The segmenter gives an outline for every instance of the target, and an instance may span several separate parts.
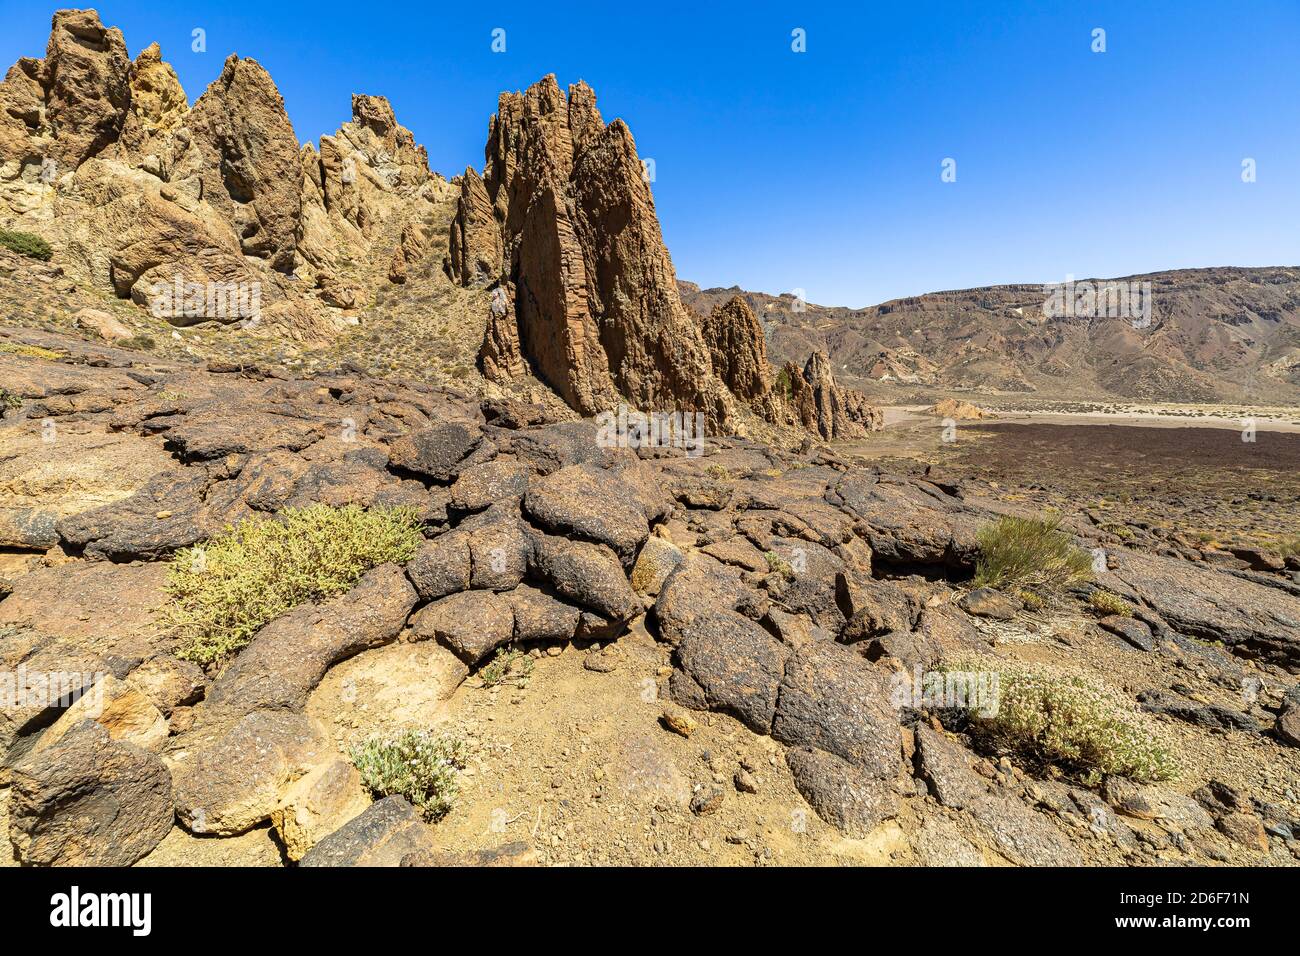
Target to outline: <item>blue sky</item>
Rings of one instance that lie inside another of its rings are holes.
[[[384,93],[444,175],[481,164],[487,123],[500,90],[522,88],[550,71],[564,84],[583,78],[595,88],[604,117],[626,119],[644,156],[655,159],[655,202],[679,276],[707,285],[736,285],[771,293],[801,289],[813,302],[858,306],[921,292],[1007,282],[1042,282],[1197,266],[1300,264],[1300,2],[943,2],[835,5],[670,3],[376,4],[245,2],[151,4],[113,1],[96,5],[105,23],[122,27],[131,55],[157,39],[193,102],[233,52],[259,59],[277,81],[300,139],[314,139],[347,119],[351,92]],[[54,5],[6,2],[0,10],[0,61],[42,54]],[[506,30],[506,53],[491,52],[492,29]],[[191,51],[193,29],[206,30],[207,52]],[[791,51],[793,29],[806,30],[806,53]],[[1093,29],[1105,29],[1106,53],[1092,53]],[[940,181],[945,158],[956,160],[956,182]],[[1245,158],[1255,159],[1257,181],[1241,182]]]

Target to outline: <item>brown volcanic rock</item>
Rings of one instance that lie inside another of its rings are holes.
[[[701,289],[690,283],[681,283],[684,302],[703,314],[737,294],[744,296],[769,328],[768,346],[775,362],[800,361],[813,349],[825,349],[835,368],[874,382],[1044,393],[1055,399],[1095,401],[1099,398],[1189,402],[1225,400],[1293,404],[1300,400],[1300,366],[1294,345],[1300,322],[1300,269],[1293,267],[1180,269],[1116,279],[1121,283],[1150,283],[1151,324],[1140,329],[1129,316],[1043,316],[1046,293],[1042,285],[1007,285],[941,292],[899,299],[862,309],[832,307],[732,288]]]
[[[182,124],[189,111],[188,99],[173,68],[162,60],[159,44],[153,43],[139,54],[130,67],[130,108],[126,116],[119,143],[131,154],[142,155],[157,143],[161,146],[166,137]]]
[[[280,94],[269,74],[256,60],[231,56],[226,60],[221,74],[197,101],[184,124],[190,143],[178,162],[172,181],[198,180],[202,185],[201,196],[229,221],[239,237],[243,253],[267,260],[272,267],[285,273],[293,270],[297,228],[301,211],[299,146]]]
[[[766,344],[762,328],[752,310],[743,298],[736,296],[714,308],[703,321],[701,329],[704,340],[709,349],[713,369],[720,379],[737,397],[750,403],[765,399],[771,388],[771,377],[767,359]]]
[[[517,374],[516,350],[569,405],[585,415],[611,408],[622,398],[639,408],[701,410],[716,424],[730,417],[729,398],[712,374],[707,349],[678,294],[671,262],[663,243],[649,188],[630,133],[620,120],[604,125],[589,86],[572,85],[567,99],[551,74],[522,93],[503,94],[490,128],[482,180],[470,169],[461,180],[461,195],[449,245],[448,272],[464,286],[505,281],[515,315],[511,332],[509,310],[495,310],[481,356],[486,373],[498,379]]]
[[[883,428],[883,412],[871,405],[862,393],[835,385],[830,362],[825,352],[815,351],[809,358],[801,374],[791,362],[786,364],[780,377],[780,383],[787,390],[786,396],[796,420],[803,427],[827,440],[857,438]]]
[[[58,174],[71,170],[117,140],[125,120],[130,99],[130,63],[122,33],[116,28],[105,29],[94,10],[60,10],[53,15],[52,30],[44,61],[21,59],[10,71],[0,91],[0,160],[39,164],[44,157],[58,161]]]
[[[398,123],[389,101],[382,96],[353,95],[351,121],[342,125],[334,136],[321,136],[319,156],[308,144],[301,151],[303,203],[298,249],[302,262],[315,272],[317,284],[327,288],[350,260],[366,262],[375,246],[391,242],[386,227],[389,222],[404,222],[387,261],[388,279],[403,283],[409,270],[428,250],[428,236],[419,218],[427,213],[434,186],[442,181],[429,171],[426,149],[416,144],[412,133]]]
[[[501,272],[502,249],[500,229],[494,219],[493,206],[482,179],[472,168],[467,168],[460,180],[461,192],[449,242],[449,269],[454,277],[466,285],[493,281]]]

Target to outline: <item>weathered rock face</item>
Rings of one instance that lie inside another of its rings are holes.
[[[713,369],[720,379],[738,398],[751,404],[770,401],[771,379],[763,330],[752,310],[743,298],[737,296],[714,309],[702,323],[701,331],[710,354]]]
[[[826,440],[858,438],[883,428],[883,411],[870,405],[865,396],[855,390],[842,388],[835,383],[829,359],[824,351],[816,351],[809,358],[802,373],[791,362],[785,365],[778,380],[797,423]]]
[[[257,61],[232,55],[226,60],[221,74],[199,99],[184,124],[189,134],[189,146],[179,157],[171,180],[184,189],[188,180],[199,182],[203,200],[215,207],[234,227],[244,254],[264,258],[277,271],[292,272],[301,200],[299,189],[298,142],[279,93],[270,76]]]
[[[389,101],[384,97],[357,94],[352,97],[352,120],[342,125],[334,136],[321,136],[319,154],[307,144],[298,156],[302,172],[302,207],[297,240],[299,264],[314,275],[317,286],[330,293],[331,283],[363,284],[362,276],[349,275],[348,262],[367,260],[376,246],[392,240],[387,227],[403,223],[388,262],[388,281],[404,283],[410,270],[428,251],[428,237],[422,222],[431,210],[431,204],[445,183],[429,171],[426,150],[415,143],[413,134],[398,123]]]
[[[0,161],[40,167],[44,159],[56,161],[55,175],[74,168],[116,140],[123,127],[130,100],[130,62],[121,31],[103,27],[94,11],[64,10],[55,12],[45,60],[22,59],[9,71],[0,93]]]
[[[767,422],[800,427],[825,440],[856,438],[883,427],[883,413],[870,405],[863,394],[836,385],[825,352],[815,352],[809,358],[802,372],[788,362],[774,385],[769,366],[764,331],[746,300],[738,295],[715,307],[701,323],[701,332],[708,347],[714,372],[724,385],[756,414]]]
[[[188,100],[173,68],[162,60],[160,45],[154,42],[138,55],[130,68],[130,106],[125,119],[119,144],[129,153],[143,156],[149,153],[155,142],[165,143],[167,136],[181,126],[190,110]]]
[[[596,107],[594,93],[583,83],[570,87],[567,99],[551,75],[521,93],[503,94],[491,123],[482,178],[469,169],[461,180],[461,197],[450,240],[448,272],[463,285],[507,283],[511,306],[495,314],[482,353],[484,368],[497,377],[516,372],[515,349],[570,406],[586,415],[613,407],[622,397],[637,407],[654,410],[686,409],[703,411],[717,424],[729,418],[729,399],[712,374],[707,349],[678,295],[672,265],[663,243],[650,191],[630,133],[621,120],[605,125]],[[514,330],[507,328],[513,310]]]
[[[104,28],[94,10],[57,12],[46,58],[19,60],[0,84],[0,211],[12,227],[39,234],[54,246],[58,262],[79,278],[103,285],[178,326],[210,321],[248,326],[301,341],[329,340],[347,324],[335,311],[362,307],[378,284],[403,281],[429,252],[428,218],[448,186],[428,171],[427,156],[382,97],[354,96],[353,119],[332,136],[321,137],[321,153],[299,144],[275,84],[257,61],[232,56],[192,109],[176,76],[154,43],[130,62],[120,30]],[[186,282],[205,292],[181,294]]]
[[[111,739],[110,732],[93,721],[84,720],[66,733],[57,743],[29,756],[13,768],[10,836],[21,861],[35,865],[129,866],[153,849],[171,829],[173,815],[170,774],[159,758],[135,746]]]

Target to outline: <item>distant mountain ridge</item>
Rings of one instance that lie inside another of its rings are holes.
[[[829,355],[837,375],[855,379],[858,386],[908,384],[989,392],[1036,393],[1053,398],[1101,398],[1151,401],[1300,403],[1300,267],[1217,267],[1165,271],[1110,280],[1076,280],[1082,282],[1150,283],[1150,324],[1128,316],[1046,315],[1043,306],[1049,295],[1042,285],[1002,285],[913,296],[858,309],[801,303],[791,294],[778,296],[680,283],[683,301],[702,314],[739,293],[748,303],[766,330],[769,353],[775,361],[821,349]]]

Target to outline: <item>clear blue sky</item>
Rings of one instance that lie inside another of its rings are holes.
[[[793,2],[745,4],[724,11],[699,2],[516,4],[211,2],[152,4],[113,0],[97,6],[105,23],[122,27],[132,55],[156,39],[194,101],[233,52],[260,59],[277,81],[300,139],[314,139],[347,119],[351,92],[384,93],[444,175],[481,164],[487,124],[499,91],[523,87],[550,71],[564,84],[583,78],[595,88],[603,115],[628,121],[642,156],[656,160],[656,205],[679,277],[776,293],[800,287],[813,302],[860,306],[903,295],[994,283],[1060,281],[1066,276],[1114,276],[1183,266],[1300,264],[1300,4],[1299,0],[1102,2],[923,2],[832,6]],[[42,54],[54,5],[8,0],[0,10],[0,61]],[[1257,182],[1243,184],[1240,165],[1247,156],[1257,162]],[[806,29],[807,53],[791,52],[791,30]],[[491,30],[506,29],[506,53],[491,53]],[[193,28],[206,29],[207,53],[191,52]],[[943,159],[956,159],[957,182],[940,182]],[[1106,53],[1090,51],[1096,27],[1106,29]]]

